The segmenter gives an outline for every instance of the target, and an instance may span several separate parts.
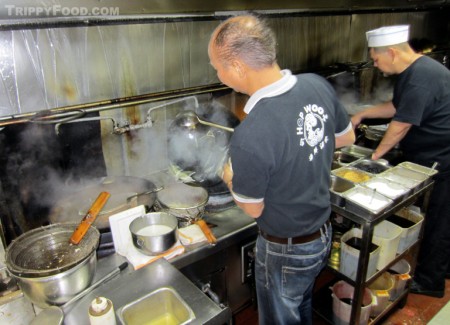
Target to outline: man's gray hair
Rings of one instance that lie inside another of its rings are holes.
[[[239,59],[252,68],[259,69],[271,66],[276,62],[276,38],[274,33],[264,20],[252,15],[234,17],[225,21],[218,27],[213,35],[214,39],[212,40],[222,64],[227,65],[233,59]]]

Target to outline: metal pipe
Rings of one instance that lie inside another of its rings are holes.
[[[81,104],[66,106],[43,111],[28,113],[0,117],[0,127],[5,126],[32,122],[36,123],[53,120],[57,118],[71,117],[82,112],[86,113],[103,111],[122,108],[178,98],[226,90],[230,90],[230,88],[221,84],[212,84],[214,85],[201,86],[160,92],[126,97]],[[60,120],[54,122],[59,124]]]

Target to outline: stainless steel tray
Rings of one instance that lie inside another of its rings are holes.
[[[345,166],[338,169],[336,169],[331,171],[332,175],[334,175],[343,178],[356,184],[361,183],[367,181],[373,177],[373,175],[369,173],[363,171],[351,166]]]
[[[348,153],[339,150],[334,152],[333,161],[344,166],[355,162],[362,158],[361,157],[361,156]]]
[[[397,183],[385,178],[377,176],[362,184],[364,186],[376,191],[392,200],[396,203],[402,200],[407,198],[411,190],[401,184]]]
[[[380,174],[380,176],[400,184],[412,190],[414,194],[424,186],[429,183],[429,177],[422,173],[406,168],[400,166],[396,166]]]
[[[347,180],[334,175],[331,175],[330,194],[330,201],[331,203],[341,207],[345,206],[345,200],[342,194],[347,191],[355,187],[355,184]]]
[[[363,159],[359,161],[358,161],[351,165],[352,166],[356,168],[364,171],[368,173],[376,175],[381,173],[389,169],[390,167],[389,165],[383,164],[373,160],[369,159]]]
[[[374,150],[360,146],[356,145],[350,145],[352,146],[348,146],[341,148],[340,147],[340,151],[351,154],[356,155],[360,157],[370,157],[372,154]]]
[[[421,165],[405,161],[407,162],[403,162],[398,165],[399,166],[406,168],[425,174],[430,177],[438,173],[438,170],[426,167]]]
[[[350,212],[355,214],[362,215],[367,215],[374,216],[382,213],[382,212],[393,204],[392,200],[379,193],[375,190],[360,186],[358,186],[342,194],[346,200],[345,203],[345,209]]]

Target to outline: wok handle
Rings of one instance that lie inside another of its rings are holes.
[[[103,208],[110,196],[110,193],[106,192],[101,192],[90,208],[87,213],[83,218],[77,228],[73,233],[70,239],[70,243],[75,244],[73,245],[78,245],[81,240],[85,235],[89,228],[95,220],[101,209]]]
[[[217,243],[217,239],[216,238],[204,220],[200,219],[195,222],[200,228],[205,235],[208,241],[211,245],[215,245]]]

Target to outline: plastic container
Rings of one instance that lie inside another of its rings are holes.
[[[402,231],[399,244],[397,250],[398,254],[402,253],[417,241],[419,237],[420,232],[424,219],[424,218],[419,212],[417,207],[412,206],[410,207],[402,209],[395,214],[385,219],[401,227]]]
[[[351,302],[353,298],[354,292],[354,287],[342,280],[337,282],[331,287],[332,293],[333,323],[339,325],[345,325],[349,324],[350,320],[352,307]],[[363,296],[360,316],[359,323],[361,325],[367,324],[369,319],[371,309],[372,299],[372,295],[369,289],[365,287]]]
[[[394,290],[395,282],[393,276],[388,272],[383,272],[374,282],[369,285],[369,289],[370,289],[373,297],[372,304],[371,312],[371,316],[378,316],[387,306],[391,298],[392,291]]]
[[[390,267],[388,271],[391,275],[394,281],[394,286],[389,299],[393,300],[397,299],[403,292],[407,283],[411,278],[410,273],[411,269],[410,265],[406,260],[402,259]]]
[[[392,261],[393,261],[396,256],[397,250],[399,245],[400,237],[402,233],[402,228],[386,220],[384,220],[374,227],[374,233],[373,237],[377,239],[377,241],[381,243],[380,255],[378,260],[377,267],[378,271],[382,269]]]
[[[116,325],[116,321],[114,309],[112,302],[108,299],[104,297],[96,297],[91,303],[89,310],[89,320],[91,325]]]
[[[356,279],[358,260],[360,255],[360,251],[358,248],[352,247],[348,241],[353,238],[357,238],[361,239],[362,235],[362,231],[358,228],[354,228],[342,235],[341,240],[340,264],[339,269],[340,272],[348,277],[353,280],[357,280]],[[372,242],[373,246],[370,248],[374,248],[369,252],[369,259],[367,272],[366,276],[366,280],[372,276],[376,272],[376,268],[379,258],[381,250],[380,244],[374,236]]]

